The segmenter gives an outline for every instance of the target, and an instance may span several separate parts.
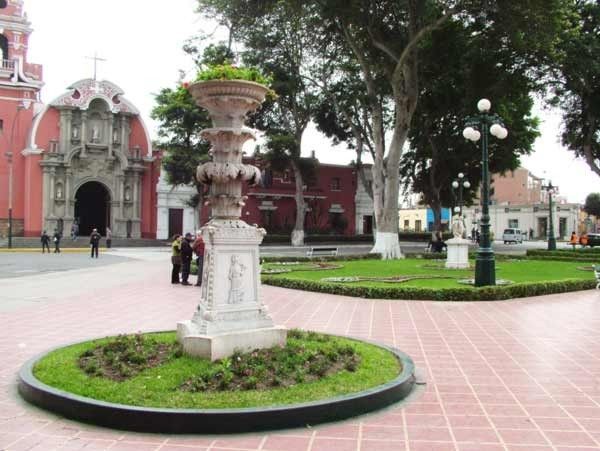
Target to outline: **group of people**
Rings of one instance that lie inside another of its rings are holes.
[[[45,229],[41,235],[42,253],[50,252],[50,242],[54,242],[54,253],[60,253],[60,244],[62,237],[61,232],[55,228],[52,238]],[[102,237],[96,228],[94,228],[90,236],[91,258],[98,258],[99,254],[99,245]],[[112,233],[109,227],[106,227],[106,242],[107,248],[111,248],[112,237]],[[76,241],[78,234],[78,227],[77,223],[74,223],[71,229],[71,238]]]
[[[573,246],[574,250],[578,244],[584,247],[588,245],[588,238],[587,233],[583,233],[579,238],[575,231],[573,231],[570,238],[569,243],[569,244]]]
[[[195,254],[198,271],[196,286],[201,286],[202,282],[202,274],[204,253],[205,245],[199,230],[195,237],[190,233],[186,233],[184,236],[180,235],[175,235],[172,239],[172,254],[171,258],[172,264],[171,284],[180,284],[186,286],[192,285],[189,281],[192,260]]]

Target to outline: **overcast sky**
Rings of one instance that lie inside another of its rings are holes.
[[[25,8],[34,29],[30,43],[29,61],[44,65],[44,77],[46,84],[42,92],[43,102],[49,102],[63,93],[70,84],[81,79],[93,77],[93,62],[85,57],[97,55],[108,60],[98,64],[98,78],[111,80],[123,89],[126,97],[139,108],[152,133],[156,137],[156,125],[148,118],[154,102],[154,96],[161,88],[175,86],[181,68],[192,77],[192,64],[181,49],[185,40],[199,31],[203,24],[194,12],[196,0],[171,0],[167,2],[156,0],[25,0]],[[558,142],[560,120],[559,115],[544,111],[539,113],[543,121],[541,128],[542,136],[536,143],[534,154],[523,159],[523,165],[538,176],[550,178],[554,184],[559,186],[561,194],[573,202],[583,202],[587,193],[600,191],[600,180],[582,161],[574,159],[571,153],[564,150]],[[302,151],[306,154],[315,149],[321,162],[347,163],[354,157],[352,152],[339,148],[331,150],[328,140],[311,131],[306,136]]]

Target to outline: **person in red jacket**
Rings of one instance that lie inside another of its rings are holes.
[[[205,248],[205,244],[202,238],[201,231],[197,231],[196,238],[192,245],[192,249],[196,255],[196,259],[198,271],[197,276],[197,281],[196,286],[201,286],[202,282],[203,264],[204,254]]]

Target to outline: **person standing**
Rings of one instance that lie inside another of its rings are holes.
[[[58,229],[55,229],[53,236],[53,241],[55,246],[54,253],[60,253],[60,248],[61,234]]]
[[[94,228],[92,234],[90,235],[91,253],[91,258],[95,258],[94,257],[98,258],[99,244],[101,237],[96,228]]]
[[[43,254],[47,250],[48,253],[50,253],[50,246],[49,248],[50,237],[47,233],[46,230],[44,230],[41,236],[41,241]]]
[[[196,255],[197,269],[198,267],[197,277],[197,281],[196,286],[201,286],[202,282],[203,264],[205,245],[202,237],[200,229],[197,233],[196,238],[192,245],[192,249]]]
[[[107,225],[106,230],[106,246],[107,248],[111,248],[112,242],[112,232],[111,230]]]
[[[191,245],[192,237],[191,233],[186,233],[184,238],[181,242],[181,255],[182,273],[182,277],[181,284],[187,286],[192,285],[188,282],[193,254],[193,250]]]
[[[181,269],[181,262],[182,264],[181,255],[181,235],[173,235],[171,247],[172,251],[171,261],[172,263],[172,271],[171,284],[180,284],[179,273]]]

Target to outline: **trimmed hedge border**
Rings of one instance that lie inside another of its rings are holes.
[[[536,249],[530,249],[526,251],[526,256],[533,259],[540,260],[570,261],[577,262],[600,262],[600,249],[594,250],[558,250],[552,251]]]
[[[476,288],[449,288],[435,289],[415,287],[364,287],[330,283],[267,276],[262,278],[264,284],[286,288],[340,295],[345,296],[373,299],[424,300],[445,301],[483,301],[502,300],[586,290],[595,288],[597,282],[592,279],[587,280],[569,279],[558,281],[513,284],[506,286],[499,286]]]
[[[272,257],[261,257],[260,259],[261,263],[274,263],[297,262],[321,262],[340,261],[363,260],[381,260],[381,254],[374,253],[372,254],[352,254],[337,256],[306,257],[298,256]]]
[[[374,239],[373,235],[359,235],[319,234],[305,235],[305,244],[316,243],[343,243],[347,242],[362,243],[373,243]],[[428,242],[431,237],[431,232],[398,232],[399,241],[422,242]],[[285,234],[274,234],[268,233],[263,240],[263,244],[272,244],[289,243],[291,240],[291,235]],[[443,239],[446,240],[452,238],[452,234],[448,232],[443,232]]]

